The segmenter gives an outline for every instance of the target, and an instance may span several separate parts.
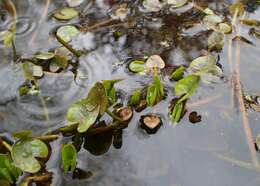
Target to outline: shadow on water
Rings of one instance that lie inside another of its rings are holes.
[[[220,54],[220,62],[228,81],[220,84],[208,85],[203,85],[198,92],[189,102],[193,103],[209,96],[220,96],[217,100],[208,104],[192,108],[202,115],[202,121],[197,125],[189,124],[187,115],[177,127],[172,127],[169,122],[168,115],[168,104],[173,97],[170,90],[167,99],[141,113],[135,113],[129,127],[123,131],[123,145],[119,150],[111,146],[106,154],[95,156],[83,148],[79,153],[78,163],[79,168],[92,172],[90,178],[83,180],[74,180],[63,172],[60,166],[60,153],[57,149],[66,138],[58,140],[52,143],[53,150],[52,155],[47,164],[48,169],[54,172],[54,185],[68,185],[113,186],[165,186],[195,186],[208,185],[215,186],[224,185],[229,186],[242,185],[255,186],[260,184],[259,173],[222,160],[216,156],[220,154],[250,163],[250,157],[241,118],[237,108],[232,107],[232,101],[228,59],[227,44]],[[157,13],[148,13],[144,16],[137,15],[137,26],[129,29],[119,29],[124,35],[117,40],[114,39],[113,34],[114,29],[106,29],[94,33],[91,54],[80,57],[80,64],[78,68],[78,76],[75,82],[72,72],[66,72],[59,74],[47,74],[39,82],[41,94],[32,96],[19,97],[18,89],[25,81],[21,69],[15,64],[9,62],[11,53],[5,49],[0,40],[0,124],[0,130],[3,135],[21,130],[29,129],[39,135],[62,126],[66,124],[64,120],[68,107],[77,100],[86,96],[89,89],[95,81],[122,78],[126,79],[115,86],[122,91],[123,103],[138,88],[149,81],[149,77],[135,76],[127,71],[125,61],[140,56],[156,54],[160,54],[169,67],[182,64],[188,64],[193,59],[203,54],[203,50],[207,49],[207,38],[210,33],[205,28],[197,26],[201,19],[201,13],[188,6],[175,13],[175,10]],[[60,23],[50,18],[40,23],[41,13],[44,8],[44,1],[35,1],[23,0],[16,3],[18,15],[16,40],[18,52],[27,57],[40,50],[47,51],[58,45],[51,33]],[[258,82],[260,65],[259,60],[259,40],[254,40],[255,46],[241,45],[241,78],[245,89],[250,94],[259,94],[260,86]],[[162,115],[164,126],[154,135],[150,136],[144,133],[138,126],[140,116],[147,113],[154,113]],[[106,17],[107,12],[115,1],[108,1],[111,5],[101,0],[86,3],[82,20],[88,22],[90,16],[95,21]],[[196,1],[224,13],[226,8],[225,1],[205,1]],[[250,123],[255,135],[260,132],[259,121],[259,114],[249,111]],[[0,29],[10,26],[11,19],[7,16],[0,24]],[[49,7],[50,12],[64,4],[54,0]],[[258,20],[260,16],[260,10],[257,10],[249,16]],[[249,28],[242,26],[242,33],[246,34]],[[165,77],[164,82],[169,83],[169,87],[174,86]],[[196,25],[190,29],[190,24]]]

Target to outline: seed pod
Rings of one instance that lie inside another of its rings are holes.
[[[140,123],[140,127],[144,129],[148,134],[155,134],[159,129],[163,123],[162,122],[161,118],[159,116],[151,114],[149,114],[141,116],[140,121],[139,119]]]
[[[132,108],[128,106],[129,107],[124,107],[120,108],[117,112],[118,115],[122,120],[126,122],[130,121],[133,116],[133,112]]]

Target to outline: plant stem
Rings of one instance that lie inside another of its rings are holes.
[[[117,116],[113,113],[111,112],[110,112],[107,108],[106,113],[114,119],[120,122],[121,123],[125,122],[121,119],[121,118]]]
[[[16,61],[17,59],[17,52],[14,41],[13,39],[11,44],[12,46],[13,56],[13,60]]]
[[[240,43],[238,42],[236,42],[236,60],[234,76],[235,78],[235,85],[236,95],[238,99],[240,107],[240,110],[242,114],[244,130],[245,132],[248,145],[251,157],[252,163],[255,166],[253,167],[259,168],[259,164],[256,152],[254,143],[254,139],[252,130],[250,126],[248,115],[245,105],[244,98],[240,76],[240,50],[241,52]],[[237,30],[238,30],[238,34],[240,34],[240,27],[238,27]]]
[[[123,125],[124,124],[118,121],[116,121],[110,125],[104,127],[100,127],[91,129],[88,131],[87,131],[86,135],[89,136],[95,135],[98,134],[107,132],[113,130],[117,128],[124,128]],[[119,126],[122,125],[122,127]]]
[[[52,134],[54,135],[51,135],[39,136],[35,138],[43,141],[53,141],[59,138],[59,135]]]
[[[6,142],[4,141],[2,141],[2,143],[5,147],[7,150],[11,152],[12,148],[12,146]]]
[[[79,58],[82,54],[81,52],[76,50],[70,46],[70,45],[57,35],[55,34],[56,37],[59,42],[72,53],[77,57]]]

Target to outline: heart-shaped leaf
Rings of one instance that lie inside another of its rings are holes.
[[[14,165],[21,169],[22,171],[30,173],[34,173],[38,172],[41,168],[40,164],[36,158],[45,158],[47,157],[49,152],[46,144],[40,140],[36,139],[28,139],[24,140],[20,140],[18,141],[13,145],[11,153],[13,161],[14,161]]]

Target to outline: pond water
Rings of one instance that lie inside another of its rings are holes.
[[[190,123],[187,114],[177,126],[173,127],[168,116],[168,109],[169,103],[174,96],[172,89],[174,83],[169,81],[165,76],[163,80],[168,91],[168,97],[152,108],[148,108],[140,113],[135,113],[128,127],[123,132],[123,144],[121,149],[115,149],[112,145],[107,153],[96,157],[82,148],[78,155],[78,167],[86,171],[92,171],[91,178],[80,180],[73,180],[70,175],[64,173],[61,167],[60,153],[59,146],[68,139],[62,137],[51,143],[52,149],[51,159],[47,163],[47,169],[54,173],[53,180],[53,185],[58,186],[80,185],[107,186],[208,186],[233,186],[242,185],[255,186],[260,184],[259,171],[243,167],[233,162],[228,158],[250,163],[251,159],[239,106],[232,92],[231,79],[236,61],[236,45],[232,44],[233,67],[229,62],[229,40],[235,36],[226,36],[224,48],[219,54],[219,61],[224,72],[225,80],[219,83],[211,84],[202,84],[196,93],[188,102],[191,106],[188,111],[197,111],[202,117],[202,121],[195,125]],[[141,1],[130,1],[125,1],[133,7],[133,17],[137,17],[135,26],[128,28],[109,28],[101,29],[74,41],[75,47],[91,49],[89,54],[81,56],[76,81],[71,71],[56,74],[48,73],[39,81],[40,95],[19,97],[19,88],[25,81],[20,65],[12,62],[12,51],[4,46],[0,40],[0,131],[2,136],[10,137],[13,132],[24,130],[32,130],[34,135],[42,135],[65,125],[65,117],[69,106],[77,100],[86,96],[91,86],[98,80],[122,78],[125,80],[115,85],[120,92],[120,98],[124,104],[135,90],[152,81],[151,76],[136,75],[128,72],[126,62],[135,58],[157,54],[161,56],[168,66],[184,64],[188,65],[193,59],[202,55],[205,48],[205,39],[208,34],[207,29],[199,25],[202,19],[199,11],[188,5],[178,9],[166,10],[154,13],[145,13],[139,9]],[[60,25],[73,24],[91,24],[109,18],[109,12],[117,6],[118,0],[107,0],[85,1],[80,7],[82,14],[80,18],[64,23],[51,18],[51,13],[59,7],[65,6],[64,2],[56,0],[50,1],[23,0],[15,2],[18,17],[17,24],[16,47],[18,53],[27,58],[39,51],[47,51],[60,45],[53,35],[54,29]],[[252,41],[254,45],[240,42],[241,80],[245,94],[260,95],[260,55],[259,51],[260,41],[248,35],[249,27],[244,25],[240,27],[241,35]],[[163,125],[155,135],[147,135],[137,126],[140,116],[147,113],[161,114],[163,121]],[[226,11],[229,1],[197,1],[200,6],[207,6],[221,14]],[[259,113],[248,110],[250,124],[254,138],[260,132]],[[4,14],[0,24],[0,31],[11,25],[12,18]],[[260,8],[246,16],[256,19],[260,19]],[[115,39],[113,33],[119,29],[123,34],[119,39]],[[48,2],[47,18],[43,20],[42,15]],[[188,29],[188,24],[198,25]],[[203,103],[208,97],[211,101]]]

